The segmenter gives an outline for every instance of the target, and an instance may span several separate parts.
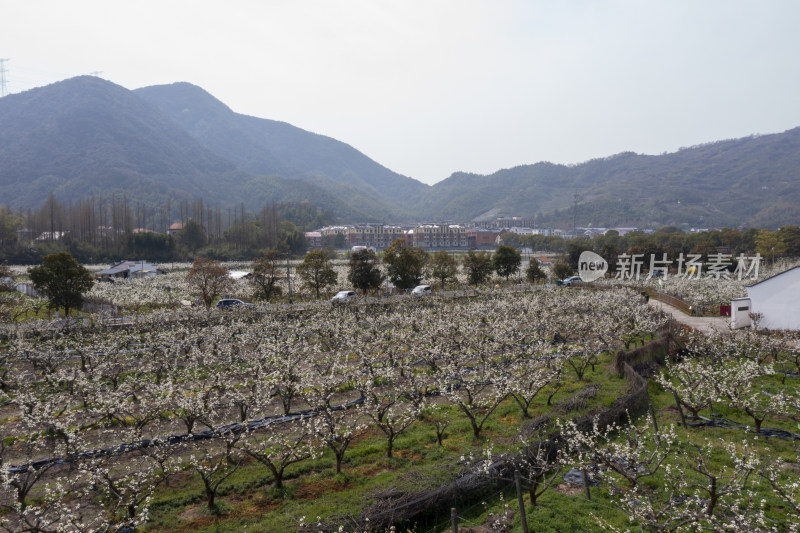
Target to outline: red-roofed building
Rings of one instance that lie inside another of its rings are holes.
[[[168,228],[167,233],[167,234],[172,235],[174,235],[184,229],[185,225],[183,222],[175,222]]]

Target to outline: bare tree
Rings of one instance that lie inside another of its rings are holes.
[[[272,250],[268,250],[263,256],[255,260],[252,265],[253,272],[249,281],[254,290],[254,296],[258,299],[269,301],[274,297],[281,294],[282,290],[278,283],[280,279],[285,278],[285,272],[283,275],[279,264],[280,258],[279,252]]]
[[[232,280],[229,276],[229,272],[226,268],[222,266],[220,261],[198,258],[194,262],[185,279],[193,289],[199,292],[199,296],[206,307],[210,307],[215,298],[223,294],[232,284]]]

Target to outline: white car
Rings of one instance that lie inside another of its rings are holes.
[[[429,295],[432,293],[430,285],[418,285],[412,289],[411,294],[414,296],[420,296]]]
[[[355,299],[357,294],[353,291],[340,291],[331,299],[331,303],[344,303]]]

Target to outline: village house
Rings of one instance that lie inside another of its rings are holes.
[[[798,303],[800,299],[800,267],[794,267],[746,288],[749,297],[736,299],[731,302],[731,327],[736,328],[749,326],[755,323],[759,328],[774,329],[800,330],[800,307]]]
[[[323,247],[323,236],[321,232],[317,231],[313,231],[311,232],[305,232],[304,235],[311,249],[319,249]]]
[[[171,224],[167,231],[167,234],[173,236],[178,233],[182,230],[184,229],[185,225],[183,222],[176,222],[172,224]]]
[[[467,243],[470,248],[484,248],[496,246],[498,242],[498,237],[504,232],[501,230],[494,230],[479,228],[472,228],[467,233]]]
[[[159,274],[164,274],[165,272],[157,268],[157,266],[146,261],[121,261],[106,269],[96,272],[93,274],[96,279],[113,279],[115,278],[122,279],[150,277]]]
[[[408,244],[415,247],[430,248],[463,248],[468,246],[467,228],[454,224],[423,224],[407,231],[405,239]]]

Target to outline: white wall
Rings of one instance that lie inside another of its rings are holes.
[[[751,324],[750,314],[751,310],[751,302],[750,298],[739,298],[731,300],[731,329],[738,329],[750,326]]]
[[[762,282],[747,288],[751,303],[751,312],[763,314],[759,327],[771,329],[783,329],[800,330],[800,267],[796,267]]]

